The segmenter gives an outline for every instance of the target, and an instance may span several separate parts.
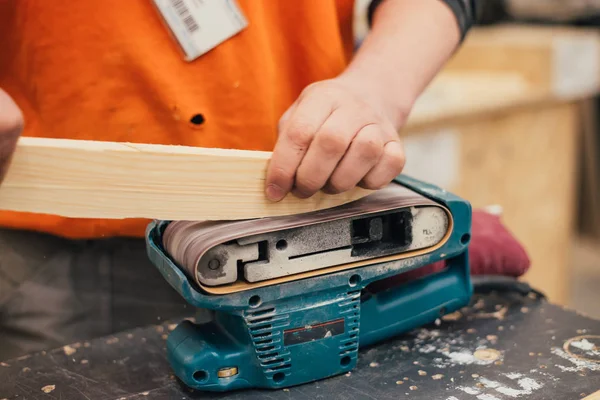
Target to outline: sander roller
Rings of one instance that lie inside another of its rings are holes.
[[[236,221],[153,221],[147,228],[146,240],[149,258],[173,287],[193,306],[202,311],[212,311],[210,320],[181,322],[167,340],[168,358],[175,373],[188,387],[208,391],[224,391],[248,388],[280,388],[309,382],[349,372],[356,365],[359,349],[431,322],[468,304],[473,291],[469,273],[468,252],[471,224],[471,207],[468,202],[435,186],[401,175],[387,187],[361,199],[338,207],[297,215]],[[441,261],[446,260],[445,270],[381,291],[369,292],[369,284]]]

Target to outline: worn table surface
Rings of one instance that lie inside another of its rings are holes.
[[[0,367],[0,399],[209,399],[440,399],[444,400],[553,399],[580,399],[600,390],[600,322],[550,304],[532,295],[510,294],[475,295],[471,306],[436,323],[361,352],[359,366],[349,374],[289,389],[272,391],[245,391],[222,395],[194,392],[184,387],[175,379],[165,358],[165,340],[172,325],[167,324],[140,329],[89,342],[73,344],[50,352],[44,352],[4,363]]]

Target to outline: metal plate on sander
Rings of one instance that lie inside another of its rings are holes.
[[[359,200],[334,208],[296,215],[239,221],[176,221],[169,224],[164,232],[163,245],[172,258],[207,292],[217,294],[236,292],[259,286],[263,286],[389,260],[403,258],[433,250],[443,245],[452,228],[452,216],[445,207],[398,184],[392,183],[387,187]]]

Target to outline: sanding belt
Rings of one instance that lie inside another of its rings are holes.
[[[169,224],[164,233],[163,244],[169,254],[182,266],[191,277],[196,277],[199,258],[211,247],[236,238],[323,222],[354,216],[358,213],[365,214],[401,207],[420,206],[434,206],[438,204],[399,185],[393,185],[369,196],[333,209],[327,209],[301,215],[236,221],[176,221]],[[473,210],[471,241],[469,249],[471,275],[519,277],[527,271],[530,265],[529,257],[522,246],[503,224],[500,217],[481,210]],[[402,283],[420,276],[442,270],[445,266],[445,262],[441,261],[373,284],[370,290],[374,292]]]

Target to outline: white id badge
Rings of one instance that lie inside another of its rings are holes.
[[[248,23],[235,0],[152,0],[183,51],[185,60],[189,62],[194,60],[247,27]]]

